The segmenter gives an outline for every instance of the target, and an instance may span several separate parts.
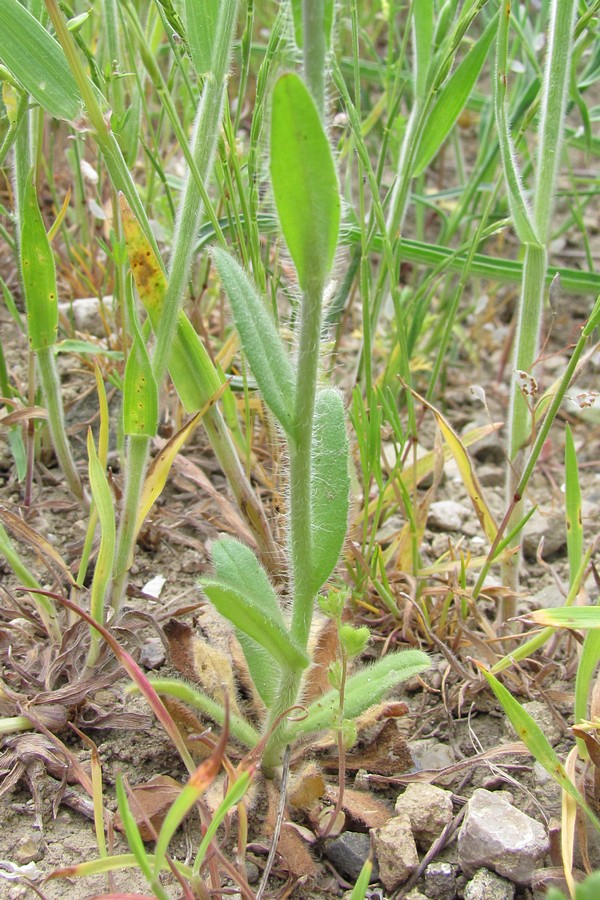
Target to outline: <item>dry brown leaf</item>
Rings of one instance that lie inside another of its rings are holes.
[[[160,829],[171,806],[184,787],[179,782],[167,775],[161,775],[153,778],[147,783],[134,786],[131,790],[129,801],[130,808],[137,824],[143,841],[147,842],[155,839],[155,835]],[[121,831],[125,830],[118,812],[115,817],[115,828]],[[151,823],[152,829],[147,823]]]
[[[293,824],[284,822],[282,826],[277,848],[283,866],[295,880],[303,877],[313,878],[317,873],[317,867],[308,849]],[[265,822],[265,833],[269,838],[273,834],[277,817],[279,802],[279,794],[276,786],[269,782],[266,783],[268,806]]]
[[[374,797],[372,793],[349,788],[345,788],[342,800],[342,807],[347,819],[353,820],[366,828],[377,828],[383,826],[393,814],[386,803]],[[339,792],[338,787],[329,787],[327,793],[332,803],[337,804]]]
[[[181,733],[187,748],[196,760],[207,758],[211,752],[211,748],[199,740],[190,739],[190,736],[194,736],[202,734],[206,729],[198,717],[182,702],[176,699],[163,695],[161,699]]]
[[[393,718],[387,718],[382,726],[366,734],[359,732],[359,743],[346,757],[346,768],[353,771],[364,769],[371,773],[388,776],[408,771],[414,767],[414,762],[411,756],[406,740],[399,730],[397,720]],[[327,769],[337,768],[338,762],[335,757],[323,760],[323,767]]]
[[[291,775],[287,795],[290,805],[297,809],[306,812],[314,806],[325,793],[326,789],[325,781],[318,765],[313,762],[309,762]]]
[[[331,663],[337,658],[339,645],[337,624],[331,620],[326,620],[317,637],[315,648],[312,655],[313,663],[308,671],[303,692],[303,702],[307,705],[320,697],[331,688],[328,677],[328,670]]]
[[[233,672],[230,659],[225,653],[211,646],[199,637],[190,626],[172,618],[163,628],[168,641],[171,660],[176,669],[190,681],[196,683],[212,698],[223,705],[227,694],[231,712],[239,712]]]

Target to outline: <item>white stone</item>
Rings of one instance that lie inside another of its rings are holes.
[[[376,855],[379,867],[379,877],[387,891],[392,891],[406,880],[418,868],[419,860],[416,846],[408,817],[404,816],[396,816],[389,819],[383,827],[372,830]]]
[[[405,792],[398,796],[395,807],[396,814],[408,816],[416,842],[425,849],[429,847],[447,825],[452,821],[453,815],[452,795],[450,791],[428,784],[408,784]]]
[[[539,862],[550,848],[546,829],[538,822],[492,792],[477,788],[468,802],[465,817],[458,836],[459,859],[464,871],[469,874],[482,867],[490,868],[498,874],[518,884],[527,884],[531,882],[533,874]]]

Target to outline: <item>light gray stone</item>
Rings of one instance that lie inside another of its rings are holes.
[[[464,896],[464,900],[513,900],[515,893],[515,885],[486,868],[480,868],[475,874],[465,887]]]
[[[475,872],[478,868],[487,867],[504,877],[519,884],[530,883],[537,864],[549,850],[549,843],[545,827],[493,792],[478,788],[468,802],[466,813],[458,837],[458,849],[461,866],[467,874]]]
[[[409,820],[407,816],[396,816],[391,818],[381,828],[373,829],[374,843],[379,869],[379,877],[385,888],[389,891],[393,890],[405,881],[418,868],[419,860],[416,846]]]
[[[445,501],[438,501],[431,504],[428,515],[427,524],[431,529],[445,532],[460,531],[464,523],[468,518],[470,514],[469,509],[461,504],[451,500]]]
[[[522,542],[523,552],[526,558],[535,561],[541,539],[544,540],[542,555],[547,558],[557,554],[566,546],[566,528],[564,516],[553,514],[545,514],[538,509],[533,514],[526,524],[523,533]]]
[[[428,784],[416,784],[409,784],[404,792],[398,796],[395,806],[396,814],[408,816],[415,839],[418,845],[427,849],[439,835],[446,825],[452,821],[453,816],[452,795],[450,791]]]
[[[453,866],[449,862],[435,861],[427,866],[424,872],[424,889],[430,900],[455,900],[457,893],[456,874]]]
[[[455,760],[449,747],[433,738],[425,738],[410,742],[408,746],[416,768],[420,770],[438,770],[453,765]]]
[[[103,316],[111,319],[113,314],[113,297],[109,295],[103,298],[102,305],[98,297],[76,298],[70,303],[59,303],[59,311],[68,321],[72,322],[77,331],[94,335],[98,337],[105,337],[106,331]]]

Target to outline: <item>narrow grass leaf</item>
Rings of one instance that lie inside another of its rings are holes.
[[[344,404],[340,393],[331,387],[320,391],[316,396],[311,457],[311,559],[313,571],[313,589],[315,594],[330,576],[338,562],[346,536],[348,523],[350,483],[348,439],[346,429]]]
[[[158,423],[158,389],[147,350],[141,335],[137,333],[131,346],[126,365],[124,379],[123,414],[123,426],[125,435],[146,436],[155,437]]]
[[[285,670],[306,668],[309,662],[305,654],[294,644],[285,628],[278,619],[273,619],[263,608],[261,603],[257,603],[255,598],[232,588],[227,584],[214,579],[201,579],[201,588],[222,616],[232,622],[233,625],[263,647],[280,665]]]
[[[160,871],[163,866],[171,839],[177,829],[185,817],[205,791],[211,785],[221,769],[229,733],[226,720],[220,739],[210,756],[204,760],[200,764],[191,774],[189,779],[167,813],[156,842],[154,868],[154,878],[158,879]]]
[[[48,880],[63,878],[88,877],[125,869],[138,867],[134,853],[127,853],[105,857],[100,859],[92,860],[59,869],[52,872],[47,876]],[[191,878],[192,872],[191,868],[178,861],[173,861],[179,873],[185,878]],[[126,898],[132,896],[128,894],[102,895],[113,900],[122,896]],[[141,900],[156,900],[155,896],[139,895],[133,895]],[[152,865],[154,861],[154,854],[147,853],[148,862]],[[169,868],[168,863],[164,862],[163,869]],[[94,900],[101,900],[97,895]]]
[[[347,680],[345,691],[344,717],[353,720],[367,709],[377,704],[388,691],[398,684],[416,675],[430,667],[430,661],[427,655],[417,650],[408,650],[388,654],[374,664],[363,668]],[[334,690],[308,706],[306,718],[286,726],[291,737],[295,737],[333,727],[339,715],[339,692]]]
[[[592,607],[578,607],[574,608],[564,607],[553,609],[541,609],[527,614],[527,619],[537,624],[563,628],[587,630],[600,628],[600,607],[594,606]]]
[[[371,859],[367,859],[363,865],[360,873],[348,900],[365,900],[366,895],[370,882],[373,865]]]
[[[418,177],[425,170],[448,136],[464,107],[476,83],[497,30],[497,15],[492,18],[481,36],[473,44],[471,49],[439,91],[434,105],[427,117],[427,121],[423,130],[416,155],[413,170],[413,177]]]
[[[247,792],[250,786],[252,778],[252,773],[244,770],[229,788],[226,795],[213,815],[198,850],[193,870],[198,871],[203,862],[211,842],[215,836],[224,818],[231,808],[239,803]]]
[[[535,721],[510,693],[482,664],[476,663],[483,674],[510,721],[517,734],[535,758],[566,793],[570,795],[586,813],[595,827],[600,831],[600,823],[581,794],[568,776],[564,766],[559,759],[543,732]]]
[[[100,522],[101,532],[100,543],[90,593],[90,611],[95,620],[103,624],[105,619],[104,601],[109,589],[115,553],[116,539],[116,531],[114,501],[104,469],[97,455],[92,433],[89,428],[87,440],[89,478],[92,495]],[[95,629],[91,629],[91,639],[88,664],[96,663],[100,640],[100,635]]]
[[[271,315],[244,271],[228,253],[220,249],[214,249],[213,256],[222,282],[230,301],[236,326],[246,357],[264,400],[288,436],[293,437],[293,421],[295,382],[289,354],[282,341]]]
[[[22,4],[13,0],[0,0],[0,58],[22,86],[52,117],[67,120],[76,120],[83,104],[78,89],[61,47]]]
[[[575,687],[574,716],[575,725],[588,719],[590,715],[588,711],[589,707],[590,689],[600,657],[600,629],[590,629],[587,633],[581,650],[581,654],[577,668]],[[584,743],[581,738],[577,736],[577,741],[580,748],[580,753],[584,759],[588,756],[587,750],[583,753]]]
[[[117,774],[116,789],[118,807],[121,820],[129,846],[133,853],[137,864],[149,883],[152,883],[153,875],[146,853],[145,849],[136,820],[130,809],[121,774]]]
[[[567,423],[565,431],[565,501],[567,540],[570,579],[572,583],[578,571],[583,554],[583,534],[581,504],[581,492],[578,469],[577,457],[571,429]]]
[[[423,398],[419,396],[416,392],[412,391],[416,399],[427,407],[434,415],[439,428],[455,460],[463,482],[480,523],[488,539],[493,543],[497,533],[497,525],[484,497],[483,492],[464,444],[445,417]]]
[[[33,173],[29,174],[26,185],[22,217],[21,242],[21,260],[23,281],[27,310],[27,325],[31,349],[35,351],[52,346],[56,340],[58,324],[58,303],[55,266],[53,254],[39,208]]]
[[[433,53],[434,21],[434,7],[433,0],[420,0],[412,4],[413,22],[414,64],[414,92],[418,101],[422,101],[426,97],[429,71]]]
[[[332,152],[315,104],[301,78],[292,72],[281,77],[276,84],[273,94],[271,134],[271,178],[278,215],[284,238],[295,266],[300,286],[304,291],[310,285],[323,285],[331,269],[338,239],[340,219],[340,200],[338,183]]]

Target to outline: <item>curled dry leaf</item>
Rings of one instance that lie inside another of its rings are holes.
[[[277,850],[282,865],[294,879],[315,877],[317,870],[316,865],[302,838],[293,824],[284,822],[281,829]],[[268,838],[273,834],[277,817],[279,802],[279,794],[277,788],[270,782],[265,782],[268,804],[265,822],[265,831]]]
[[[171,806],[184,787],[170,776],[162,775],[153,778],[146,783],[134,786],[129,796],[129,804],[143,840],[147,842],[154,840],[156,832],[158,833]],[[115,827],[120,831],[124,831],[123,825],[118,812],[115,817]]]
[[[200,638],[189,625],[172,618],[163,628],[168,641],[171,660],[176,669],[188,680],[199,685],[208,695],[221,704],[225,704],[225,694],[228,698],[231,711],[237,713],[239,709],[236,700],[236,689],[233,671],[229,657]]]

